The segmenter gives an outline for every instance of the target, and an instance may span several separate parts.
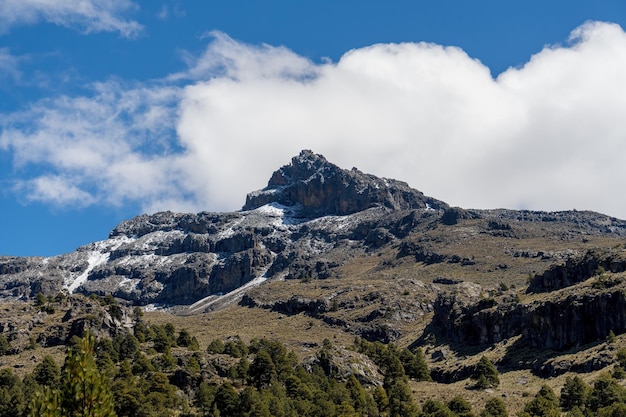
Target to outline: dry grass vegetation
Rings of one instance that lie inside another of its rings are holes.
[[[564,263],[570,256],[581,255],[592,249],[605,248],[624,255],[625,239],[601,234],[589,234],[565,224],[534,222],[511,222],[507,230],[493,230],[485,219],[471,219],[452,226],[437,225],[410,235],[403,241],[442,256],[443,261],[429,263],[419,262],[412,256],[399,256],[399,244],[391,244],[353,257],[338,268],[326,279],[286,280],[275,279],[248,291],[248,296],[258,304],[254,308],[233,303],[220,310],[186,316],[160,311],[145,312],[144,319],[149,324],[164,325],[169,322],[177,329],[186,329],[197,338],[202,353],[214,339],[228,340],[238,336],[247,344],[254,339],[278,340],[302,360],[317,354],[326,338],[336,346],[351,348],[356,337],[383,329],[400,348],[414,345],[433,318],[433,303],[439,294],[451,291],[451,285],[433,283],[443,279],[473,284],[464,291],[478,291],[471,297],[500,299],[516,296],[519,303],[531,303],[572,294],[592,293],[597,276],[559,292],[531,294],[524,293],[530,278],[545,271],[552,265]],[[545,383],[558,394],[570,372],[564,372],[555,377],[541,378],[531,371],[531,366],[511,367],[510,362],[500,368],[500,386],[486,390],[471,390],[473,382],[466,378],[449,383],[411,381],[411,389],[418,404],[430,399],[447,401],[459,395],[467,399],[478,413],[489,398],[502,398],[512,416],[521,410]],[[592,363],[594,358],[602,359],[587,372],[579,374],[589,385],[602,373],[612,370],[617,350],[626,346],[626,335],[621,334],[611,343],[601,341],[562,352],[539,352],[522,348],[514,352],[518,361],[530,363],[533,359],[574,365]],[[511,353],[519,337],[494,344],[463,349],[447,345],[445,340],[427,341],[421,345],[430,368],[449,372],[473,367],[484,354],[496,365]],[[25,329],[18,343],[26,344],[48,328],[60,323],[64,312],[43,313],[33,306],[20,303],[6,303],[0,309],[0,324],[19,316]],[[0,357],[0,367],[11,367],[21,376],[31,371],[44,355],[52,355],[60,364],[66,350],[62,347],[45,348],[35,345],[16,354]],[[306,300],[324,300],[328,307],[321,315],[310,311],[286,311],[275,306],[295,298]],[[617,281],[626,282],[626,273],[608,274]],[[626,283],[619,287],[626,292]]]

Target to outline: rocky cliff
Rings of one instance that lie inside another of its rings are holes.
[[[530,288],[537,288],[542,282],[541,291],[547,293],[539,298],[531,298],[529,302],[522,302],[518,294],[508,291],[498,297],[483,297],[463,298],[453,293],[440,294],[434,304],[434,317],[430,328],[456,345],[475,346],[492,345],[521,335],[519,342],[528,347],[561,351],[606,339],[610,332],[619,333],[626,332],[626,277],[623,273],[626,257],[621,251],[603,252],[591,251],[580,256],[567,259],[563,264],[555,265],[532,279]]]

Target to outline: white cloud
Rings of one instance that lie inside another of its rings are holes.
[[[19,68],[19,62],[21,58],[11,54],[9,48],[0,48],[0,79],[7,77],[12,79],[17,80],[21,77],[21,72]]]
[[[478,208],[591,209],[626,218],[626,197],[620,196],[626,182],[622,169],[626,148],[626,126],[621,120],[626,112],[626,35],[619,25],[589,22],[574,31],[568,45],[546,47],[521,68],[511,68],[494,79],[487,68],[460,49],[424,43],[384,44],[349,51],[337,62],[314,63],[282,47],[244,45],[216,32],[204,55],[190,60],[190,70],[164,79],[161,84],[124,86],[111,82],[96,86],[92,97],[62,98],[35,103],[29,111],[0,118],[0,149],[12,151],[18,170],[37,165],[43,172],[40,177],[63,178],[69,186],[88,193],[94,201],[120,205],[127,201],[141,202],[146,210],[233,210],[242,207],[247,192],[263,187],[272,173],[302,149],[313,149],[344,168],[355,166],[363,171],[403,180],[426,193],[455,205]]]
[[[143,27],[135,21],[127,19],[123,16],[126,12],[136,9],[136,4],[129,0],[3,0],[0,4],[0,33],[8,31],[11,27],[24,24],[33,24],[43,21],[78,30],[85,33],[104,32],[118,32],[125,37],[134,37],[142,31]]]
[[[159,10],[156,14],[156,17],[160,20],[166,21],[172,17],[177,17],[175,18],[184,17],[186,14],[185,10],[181,6],[179,1],[176,1],[170,8],[167,4],[163,4]]]
[[[95,202],[94,198],[87,192],[72,184],[74,180],[57,176],[42,176],[33,180],[18,184],[16,188],[22,191],[26,191],[27,199],[31,201],[41,201],[61,206],[71,206],[79,208],[89,206]]]
[[[174,135],[175,109],[179,90],[171,87],[130,86],[111,81],[94,85],[92,97],[61,97],[51,100],[42,100],[23,112],[0,117],[0,148],[12,152],[17,173],[27,177],[34,165],[36,175],[22,179],[19,189],[29,191],[31,199],[42,201],[47,199],[57,204],[69,204],[78,196],[89,205],[97,202],[118,205],[128,202],[140,202],[150,206],[154,200],[160,200],[162,195],[183,200],[188,192],[178,186],[185,182],[178,178],[177,157],[170,141]],[[64,189],[70,197],[63,195]]]

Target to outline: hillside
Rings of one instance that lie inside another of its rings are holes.
[[[432,383],[408,378],[415,402],[422,407],[429,398],[446,402],[459,395],[469,400],[477,414],[491,397],[501,398],[511,414],[521,411],[545,382],[558,394],[567,379],[579,374],[590,385],[609,370],[619,377],[619,358],[626,334],[626,221],[587,211],[547,212],[461,209],[427,196],[400,181],[375,177],[355,169],[345,171],[310,151],[304,151],[273,173],[266,188],[249,194],[240,212],[183,214],[169,212],[145,215],[121,223],[107,239],[52,258],[0,258],[0,296],[4,301],[0,333],[11,345],[2,362],[23,375],[48,351],[59,361],[70,338],[90,331],[103,338],[135,332],[140,306],[145,324],[188,330],[198,341],[200,366],[208,372],[191,384],[193,392],[201,381],[220,385],[227,376],[209,372],[214,356],[206,350],[213,341],[240,340],[247,345],[261,339],[279,342],[304,364],[317,360],[327,341],[332,344],[335,371],[326,374],[343,381],[353,372],[370,393],[383,383],[389,366],[376,363],[376,356],[363,347],[378,343],[423,354]],[[494,363],[500,374],[500,385],[477,390],[471,377],[483,355]],[[349,363],[364,363],[372,371],[356,370]],[[165,371],[171,377],[185,367],[180,364]],[[146,355],[153,341],[145,340]],[[31,306],[37,296],[41,306]]]

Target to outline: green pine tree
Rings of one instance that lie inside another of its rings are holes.
[[[587,407],[594,411],[594,412],[601,408],[610,406],[616,403],[622,402],[626,400],[626,391],[610,374],[601,374],[595,381],[591,392],[587,400]]]
[[[29,410],[28,417],[65,417],[62,407],[61,402],[60,390],[56,389],[47,386],[41,391],[36,392],[29,405]]]
[[[393,381],[385,388],[386,390],[389,402],[389,417],[416,417],[420,414],[419,409],[413,401],[410,387],[405,377],[403,378],[399,378]]]
[[[94,358],[95,336],[88,335],[81,340],[78,349],[73,349],[69,351],[65,361],[64,380],[62,392],[62,402],[66,417],[110,417],[115,416],[112,396],[109,389],[109,384],[105,377],[98,371]]]
[[[4,368],[0,370],[0,417],[12,417],[19,414],[23,411],[25,400],[23,383],[19,377],[9,368]]]
[[[447,404],[448,408],[457,416],[462,417],[473,417],[475,416],[472,410],[471,404],[461,396],[456,396],[450,400]]]
[[[29,407],[29,416],[66,417],[115,417],[113,400],[107,379],[98,370],[94,358],[95,336],[88,335],[69,351],[66,358],[61,388],[57,389],[46,387],[35,395]]]
[[[414,354],[407,349],[404,349],[399,356],[407,376],[418,381],[431,381],[430,372],[422,351],[419,347]]]
[[[560,417],[559,403],[553,390],[548,386],[544,384],[539,391],[533,400],[527,403],[524,408],[524,416],[541,417]]]
[[[9,351],[11,348],[10,344],[8,340],[4,334],[0,333],[0,356],[6,355]]]
[[[499,379],[499,374],[497,370],[493,364],[489,359],[484,356],[482,356],[476,366],[473,374],[471,378],[477,381],[475,385],[475,389],[481,389],[494,388],[498,386],[500,382]]]
[[[560,403],[561,408],[565,411],[569,411],[576,407],[580,409],[584,408],[584,405],[590,393],[590,387],[578,376],[572,377],[567,377],[564,385],[561,390]]]
[[[35,368],[33,372],[33,376],[36,382],[40,385],[46,385],[56,387],[60,379],[61,372],[59,367],[54,360],[50,355],[46,355],[42,360]]]
[[[480,417],[508,417],[508,413],[505,405],[503,401],[499,398],[493,397],[486,402],[484,410],[480,413]]]

